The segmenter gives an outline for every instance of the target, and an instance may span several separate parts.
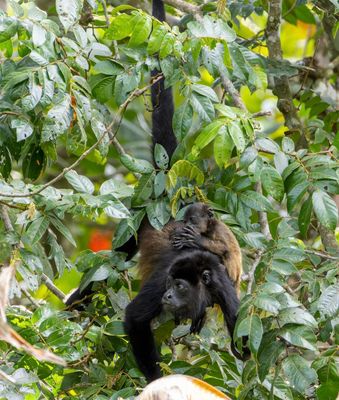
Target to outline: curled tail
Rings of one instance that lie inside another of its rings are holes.
[[[170,157],[171,157],[177,145],[177,143],[172,126],[172,120],[174,112],[174,108],[172,92],[171,88],[164,89],[164,78],[163,78],[151,87],[151,94],[153,111],[152,116],[152,128],[153,148],[157,142],[163,146]],[[153,0],[152,7],[152,15],[160,21],[165,21],[165,10],[163,0]],[[160,71],[155,69],[151,73],[152,77],[158,75]]]

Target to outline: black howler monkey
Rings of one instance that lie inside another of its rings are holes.
[[[215,218],[212,211],[207,204],[201,203],[195,203],[187,208],[184,217],[184,226],[178,226],[171,236],[171,241],[173,246],[178,249],[187,248],[193,248],[206,250],[219,256],[226,269],[228,274],[236,289],[238,297],[240,293],[240,284],[242,272],[242,257],[239,245],[233,233],[226,225]]]
[[[159,357],[155,344],[151,328],[151,321],[165,309],[171,310],[177,320],[188,318],[192,319],[191,332],[199,332],[203,325],[206,307],[219,304],[222,310],[230,335],[233,335],[239,303],[235,290],[218,257],[210,252],[190,249],[177,250],[172,247],[163,252],[161,257],[153,261],[154,272],[146,281],[138,294],[126,308],[125,321],[125,330],[129,337],[133,352],[140,369],[144,374],[148,382],[160,377]],[[241,357],[234,347],[232,339],[232,350],[236,356]],[[153,247],[150,242],[149,247]]]

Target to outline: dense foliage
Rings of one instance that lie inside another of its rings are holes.
[[[145,382],[137,368],[123,330],[123,310],[139,287],[134,262],[125,262],[121,255],[107,249],[104,224],[112,233],[114,249],[136,233],[144,214],[158,230],[173,216],[179,219],[184,205],[195,200],[210,201],[219,217],[231,227],[243,248],[245,276],[236,337],[248,336],[253,358],[245,363],[235,360],[228,350],[230,341],[217,310],[210,310],[208,322],[199,336],[188,335],[188,324],[174,328],[173,321],[163,318],[155,322],[155,335],[161,347],[164,373],[183,373],[200,377],[237,399],[304,399],[335,400],[338,389],[338,371],[334,360],[338,345],[338,245],[335,239],[338,211],[333,197],[338,191],[338,141],[334,62],[338,48],[334,40],[338,26],[336,1],[282,1],[237,1],[197,4],[179,2],[166,10],[175,17],[175,24],[160,23],[143,10],[128,5],[106,4],[104,0],[58,0],[46,13],[32,2],[9,0],[8,13],[0,12],[0,204],[2,211],[0,225],[0,269],[16,269],[6,313],[8,323],[33,346],[49,349],[69,363],[65,367],[39,360],[11,345],[1,331],[0,353],[0,399],[117,399],[135,395]],[[176,106],[173,124],[179,145],[170,165],[164,148],[156,146],[154,167],[150,151],[150,71],[159,64],[168,86],[174,87]],[[59,288],[58,297],[79,283],[79,272],[83,273],[81,287],[95,281],[96,292],[90,305],[80,312],[65,309],[60,301],[45,288]],[[278,11],[282,16],[281,26],[267,25]],[[284,60],[273,47],[281,42]],[[266,40],[278,32],[278,40]],[[2,291],[0,305],[7,299]]]

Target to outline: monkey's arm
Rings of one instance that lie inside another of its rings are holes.
[[[149,382],[161,377],[160,367],[157,363],[161,360],[157,351],[151,327],[151,320],[161,313],[162,307],[162,297],[166,290],[165,283],[165,278],[158,274],[155,276],[151,277],[131,303],[126,308],[124,328],[129,338],[135,358],[139,367]]]
[[[231,337],[231,346],[232,352],[238,359],[242,360],[246,360],[250,357],[250,353],[247,347],[243,347],[243,354],[240,354],[238,350],[236,349],[233,337],[239,306],[239,300],[235,289],[227,275],[226,275],[221,271],[213,282],[210,289],[214,300],[216,304],[219,304],[224,316],[224,319]],[[247,340],[244,338],[244,342]]]

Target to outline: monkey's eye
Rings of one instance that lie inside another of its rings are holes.
[[[213,210],[212,209],[208,209],[207,214],[208,212],[208,217],[212,218],[214,214],[213,215]]]
[[[207,270],[205,271],[203,271],[202,275],[202,279],[203,283],[207,285],[211,283],[211,272]]]
[[[175,286],[178,291],[183,291],[185,290],[185,286],[184,284],[180,282],[176,282]]]

